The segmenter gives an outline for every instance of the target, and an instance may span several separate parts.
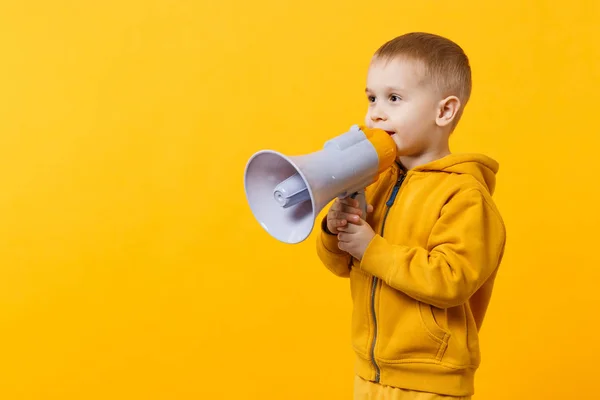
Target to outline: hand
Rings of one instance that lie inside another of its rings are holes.
[[[327,228],[331,233],[335,234],[345,227],[349,222],[358,224],[362,216],[362,210],[359,209],[359,204],[358,200],[348,197],[343,199],[336,199],[334,203],[331,207],[327,215]],[[373,209],[372,205],[367,205],[367,212],[372,212]]]
[[[368,223],[361,218],[357,223],[348,224],[347,226],[339,228],[338,239],[338,248],[348,253],[358,260],[361,260],[368,246],[376,234]]]

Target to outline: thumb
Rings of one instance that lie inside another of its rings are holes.
[[[365,223],[366,225],[366,219],[365,221],[366,216],[364,217],[358,218],[358,220],[357,222],[353,222],[353,225],[360,226],[364,225]]]

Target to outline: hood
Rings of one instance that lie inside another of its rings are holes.
[[[486,187],[490,194],[493,194],[496,186],[496,177],[499,167],[498,162],[487,156],[480,154],[451,154],[447,156],[415,168],[414,171],[433,171],[463,174],[469,174]]]

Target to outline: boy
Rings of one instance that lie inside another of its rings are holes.
[[[366,121],[367,127],[383,129],[391,135],[398,148],[398,163],[381,175],[378,181],[367,188],[368,216],[362,216],[354,199],[335,200],[324,221],[317,242],[317,253],[326,267],[339,277],[349,277],[353,303],[352,342],[356,355],[355,399],[470,399],[474,391],[474,374],[480,363],[478,334],[489,303],[496,274],[504,252],[506,234],[502,218],[492,200],[498,163],[486,156],[475,154],[453,155],[449,149],[449,137],[459,120],[471,92],[471,73],[468,58],[460,47],[446,38],[426,33],[411,33],[393,39],[376,51],[368,71],[366,93],[369,103]]]

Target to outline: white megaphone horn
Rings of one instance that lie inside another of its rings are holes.
[[[256,153],[247,162],[244,180],[246,197],[253,214],[262,227],[273,237],[284,243],[295,244],[304,241],[312,232],[317,216],[326,205],[335,198],[356,197],[359,201],[363,210],[363,215],[366,215],[366,201],[364,197],[364,189],[377,180],[379,175],[393,164],[396,158],[396,145],[388,133],[382,130],[353,125],[349,131],[326,142],[322,150],[302,156],[287,156],[272,150],[263,150]]]

